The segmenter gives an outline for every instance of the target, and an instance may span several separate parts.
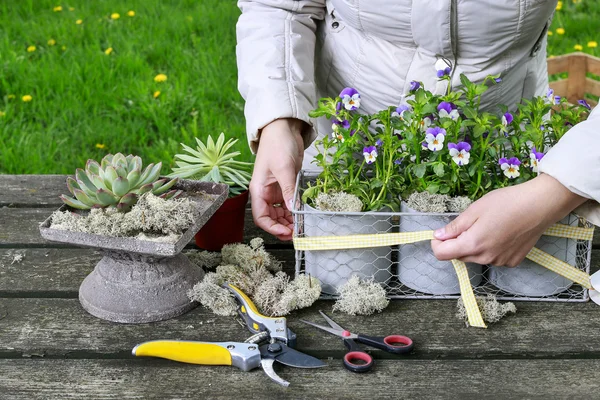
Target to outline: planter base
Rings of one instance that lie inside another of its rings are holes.
[[[92,273],[85,278],[79,290],[79,300],[85,310],[98,318],[121,323],[143,323],[164,320],[178,316],[194,308],[197,304],[189,300],[186,293],[193,285],[201,280],[204,274],[202,270],[192,265],[186,256],[182,254],[172,257],[156,257],[126,252],[106,251]]]

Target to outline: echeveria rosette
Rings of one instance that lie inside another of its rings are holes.
[[[510,179],[514,179],[520,176],[519,166],[522,165],[520,161],[517,157],[513,157],[508,159],[503,157],[499,159],[499,164],[505,176]]]
[[[448,147],[450,156],[451,156],[453,161],[459,166],[463,166],[469,164],[470,156],[471,145],[468,143],[463,141],[458,143],[448,143]]]

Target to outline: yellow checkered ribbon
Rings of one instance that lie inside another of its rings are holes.
[[[433,239],[433,230],[426,231],[374,234],[362,234],[337,236],[293,237],[294,249],[307,251],[336,250],[381,247],[413,243]],[[527,256],[527,258],[552,271],[589,289],[591,288],[590,279],[588,274],[534,247]],[[457,260],[452,260],[459,282],[462,299],[466,309],[470,326],[486,328],[475,298],[470,282],[465,264]],[[583,228],[560,224],[555,224],[544,232],[544,235],[583,240],[592,240],[594,228]]]

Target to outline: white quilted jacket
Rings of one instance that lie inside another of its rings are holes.
[[[308,169],[315,150],[311,144],[316,137],[328,134],[332,125],[323,119],[316,122],[307,117],[319,97],[337,95],[346,86],[355,87],[361,95],[361,108],[368,113],[402,103],[412,80],[422,81],[429,90],[444,90],[437,86],[435,62],[442,57],[454,66],[453,87],[460,84],[459,75],[464,72],[471,80],[478,81],[489,75],[501,74],[502,82],[490,88],[483,99],[482,106],[494,112],[497,103],[514,106],[522,98],[546,94],[548,86],[546,63],[546,30],[557,0],[238,0],[242,12],[237,25],[237,54],[240,92],[246,101],[245,112],[249,144],[255,152],[258,131],[277,118],[296,118],[307,122],[311,127],[304,135],[306,150],[304,167]],[[574,127],[543,159],[540,168],[576,193],[596,201],[586,203],[579,211],[596,223],[600,224],[600,156],[600,113],[597,108],[587,121]]]

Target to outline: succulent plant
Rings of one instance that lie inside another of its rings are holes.
[[[230,196],[236,196],[248,189],[248,185],[250,180],[252,163],[239,161],[233,159],[241,153],[238,151],[227,153],[238,140],[232,138],[225,142],[225,134],[221,133],[216,142],[209,134],[206,145],[196,136],[197,148],[195,149],[182,143],[183,150],[190,154],[177,154],[174,156],[177,161],[172,173],[167,176],[172,177],[187,178],[218,183],[224,183],[228,185]]]
[[[169,190],[178,180],[177,178],[170,180],[164,178],[158,180],[162,163],[148,165],[142,172],[142,161],[140,157],[131,155],[125,156],[120,153],[107,155],[99,162],[89,159],[84,170],[80,168],[76,170],[75,178],[71,177],[66,178],[68,189],[75,198],[64,195],[59,196],[62,201],[73,208],[84,209],[114,207],[123,212],[129,211],[137,201],[140,195],[149,192],[162,198],[167,199],[178,196],[183,192],[179,190]]]

